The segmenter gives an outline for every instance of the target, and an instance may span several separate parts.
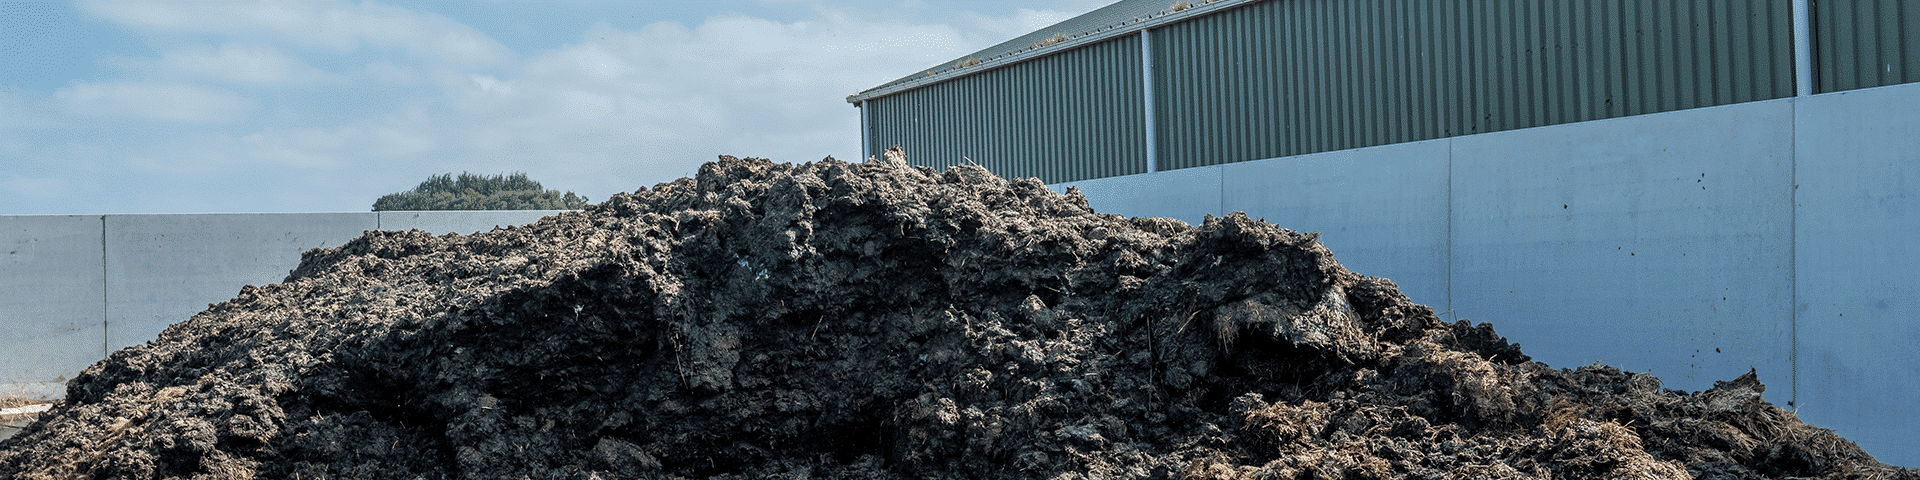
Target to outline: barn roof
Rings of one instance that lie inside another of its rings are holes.
[[[1259,0],[1124,0],[967,55],[848,96],[847,101],[856,105],[862,101],[904,91],[1049,55],[1149,28]]]

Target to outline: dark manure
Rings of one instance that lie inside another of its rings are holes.
[[[248,288],[141,345],[115,352],[71,381],[65,401],[0,446],[0,479],[131,478],[417,479],[844,478],[1920,478],[1876,462],[1851,443],[1763,400],[1764,386],[1750,374],[1696,394],[1663,389],[1656,377],[1598,365],[1563,371],[1534,362],[1485,324],[1445,323],[1385,280],[1348,273],[1316,239],[1235,213],[1192,226],[1175,220],[1096,214],[1078,192],[1055,193],[1034,179],[1005,180],[973,165],[940,171],[907,165],[895,150],[878,160],[795,165],[724,157],[686,178],[522,226],[467,236],[375,231],[339,247],[310,251],[283,283]]]

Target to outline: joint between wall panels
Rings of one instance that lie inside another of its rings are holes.
[[[1444,223],[1446,229],[1444,246],[1445,266],[1445,273],[1443,277],[1444,291],[1445,311],[1453,314],[1453,318],[1457,320],[1459,316],[1454,310],[1451,293],[1454,280],[1454,223],[1456,223],[1454,216],[1454,198],[1453,163],[1455,148],[1455,141],[1450,138],[1446,140],[1447,150],[1446,162],[1447,166],[1446,191],[1446,218]]]
[[[108,263],[106,242],[108,238],[107,223],[107,215],[101,215],[101,234],[100,238],[101,254],[101,260],[100,283],[102,296],[101,300],[102,324],[101,351],[101,358],[105,358],[110,353],[109,346],[109,318],[108,275]]]
[[[1799,278],[1797,274],[1798,261],[1797,256],[1797,246],[1799,234],[1798,221],[1798,195],[1797,168],[1799,157],[1797,149],[1799,142],[1797,127],[1799,123],[1798,106],[1800,98],[1788,99],[1789,123],[1787,127],[1789,131],[1788,155],[1789,165],[1788,179],[1789,237],[1788,253],[1789,303],[1788,313],[1789,327],[1789,345],[1788,354],[1790,386],[1788,405],[1797,411],[1799,404],[1797,396],[1800,382],[1800,374],[1798,356],[1800,343],[1798,333],[1798,290]],[[1806,0],[1796,0],[1797,4]]]

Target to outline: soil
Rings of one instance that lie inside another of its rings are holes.
[[[373,231],[340,247],[310,251],[283,283],[252,288],[168,329],[153,341],[114,353],[70,382],[65,400],[0,447],[0,479],[101,478],[369,478],[373,479],[858,478],[1920,478],[1920,473],[1882,465],[1830,430],[1810,426],[1762,398],[1765,388],[1751,373],[1698,393],[1663,389],[1657,377],[1596,365],[1566,371],[1535,362],[1485,324],[1445,323],[1401,294],[1390,280],[1348,273],[1314,237],[1234,214],[1192,226],[1176,220],[1096,214],[1077,192],[1054,193],[1036,180],[1005,180],[971,165],[941,171],[909,166],[893,150],[879,160],[792,165],[723,156],[696,175],[524,226],[465,236]]]

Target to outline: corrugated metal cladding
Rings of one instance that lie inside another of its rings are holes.
[[[1164,0],[1124,0],[964,59],[992,53],[977,66],[954,69],[952,62],[856,95],[869,122],[868,148],[905,145],[916,162],[939,166],[972,160],[1002,173],[1059,182],[1143,172],[1143,100],[1138,28],[1152,28],[1154,156],[1159,169],[1175,169],[1787,97],[1796,93],[1791,0],[1214,0],[1180,11]],[[1920,0],[1812,0],[1813,92],[1820,93],[1920,81]],[[1070,35],[1055,54],[1031,41],[1042,35]],[[1125,35],[1084,46],[1072,39],[1088,35]]]
[[[1813,6],[1816,92],[1823,93],[1920,81],[1920,0],[1813,0]]]
[[[1293,0],[1260,2],[1156,29],[1153,33],[1158,159],[1163,170],[1209,165],[1785,97],[1794,95],[1790,2],[1771,0]]]
[[[1144,93],[1140,43],[1137,36],[1126,36],[896,94],[864,101],[861,108],[870,126],[867,151],[877,153],[894,144],[905,147],[911,163],[939,168],[972,161],[1006,178],[1038,177],[1049,183],[1141,173],[1145,171]]]

